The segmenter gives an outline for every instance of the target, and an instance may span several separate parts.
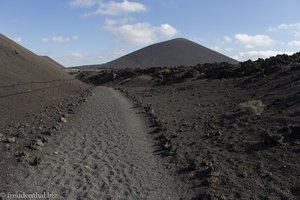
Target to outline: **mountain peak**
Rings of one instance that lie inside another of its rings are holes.
[[[86,67],[99,68],[143,68],[158,67],[167,66],[171,67],[182,66],[190,66],[199,64],[210,63],[215,63],[226,62],[237,65],[238,61],[205,47],[198,44],[185,38],[177,38],[161,42],[148,46],[119,58],[110,62],[104,64],[91,66]]]

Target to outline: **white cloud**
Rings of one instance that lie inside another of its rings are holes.
[[[114,34],[122,41],[130,44],[137,45],[145,45],[153,43],[157,40],[157,37],[155,32],[155,28],[148,23],[137,23],[135,24],[128,24],[117,27],[113,29]]]
[[[285,23],[281,24],[275,27],[271,27],[270,26],[269,31],[273,31],[286,30],[293,30],[297,29],[300,30],[300,22],[296,23],[289,23],[291,24]]]
[[[245,45],[245,48],[249,49],[253,49],[255,47],[253,46],[254,45],[249,44]]]
[[[264,35],[253,35],[253,36],[246,34],[235,34],[234,37],[238,42],[244,44],[246,48],[253,48],[255,46],[269,46],[274,44],[276,42],[269,37],[270,36]]]
[[[105,28],[109,30],[120,40],[126,43],[136,45],[146,45],[151,44],[158,41],[161,38],[170,38],[176,35],[177,34],[177,30],[175,28],[168,24],[162,24],[159,26],[154,26],[148,23],[140,23],[130,24],[114,25],[118,23],[116,23],[113,21],[109,21],[105,23]]]
[[[231,42],[233,40],[228,36],[224,36],[225,41],[227,42]]]
[[[50,42],[59,43],[63,43],[75,41],[79,40],[79,36],[75,35],[73,36],[66,37],[60,36],[55,36],[48,38],[49,37],[43,38],[42,39],[41,41],[44,43]]]
[[[77,53],[73,53],[70,55],[76,59],[80,59],[84,56],[80,53],[79,53],[75,52]]]
[[[46,43],[50,41],[50,39],[48,38],[43,38],[40,40],[44,43]]]
[[[215,46],[211,48],[216,51],[220,51],[221,49],[222,48],[218,46]]]
[[[91,7],[97,4],[97,1],[93,0],[72,0],[70,3],[71,6],[76,7]]]
[[[61,56],[55,55],[51,55],[51,57],[52,57],[60,63],[67,67],[78,66],[86,65],[99,64],[107,62],[117,58],[126,54],[127,52],[124,51],[120,49],[113,49],[104,52],[101,54],[86,54],[79,52],[75,52],[65,55],[59,55]]]
[[[104,15],[120,15],[128,13],[140,12],[144,12],[147,10],[146,6],[141,3],[137,2],[133,2],[126,0],[122,1],[124,2],[113,2],[115,1],[107,2],[101,2],[99,3],[99,7],[95,14]]]
[[[296,37],[300,37],[300,31],[292,31],[293,35]]]
[[[98,58],[100,63],[103,63],[108,62],[115,59],[120,57],[126,54],[127,54],[127,52],[123,50],[119,49],[115,49],[106,51],[102,54],[96,57]]]
[[[228,47],[229,48],[225,48],[224,50],[225,52],[229,52],[233,51],[233,49]]]
[[[177,30],[173,27],[168,24],[163,24],[158,27],[157,28],[157,29],[161,34],[166,36],[168,37],[172,37],[176,35],[177,34]]]
[[[225,53],[234,51],[233,50],[233,49],[229,47],[225,47],[215,46],[211,48],[214,50],[220,52],[224,52]]]
[[[116,19],[109,19],[111,18],[105,19],[104,24],[104,28],[108,28],[108,29],[119,25],[123,25],[129,23],[129,22],[134,20],[134,18],[130,17],[122,17],[124,18]]]
[[[241,52],[237,55],[233,57],[235,59],[240,61],[244,61],[249,59],[254,60],[255,60],[259,58],[268,58],[272,56],[275,56],[279,54],[286,54],[290,55],[294,53],[295,52],[285,51],[287,52],[279,51],[267,50],[265,51],[255,51]]]
[[[14,38],[10,38],[10,39],[19,44],[22,42],[22,38],[20,37],[16,37]]]
[[[275,27],[269,27],[269,29],[267,29],[271,32],[275,32],[282,31],[290,32],[294,37],[300,37],[300,22],[296,22],[298,23],[284,23],[279,25]]]
[[[294,40],[292,41],[291,41],[287,44],[290,46],[300,46],[300,41]]]
[[[60,63],[67,67],[78,66],[92,64],[98,64],[96,56],[90,55],[86,55],[78,52],[74,52],[67,55],[55,56],[51,56]]]

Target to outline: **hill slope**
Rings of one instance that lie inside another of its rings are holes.
[[[59,68],[64,69],[65,67],[53,59],[48,56],[40,56],[44,59],[45,59],[52,64],[58,67]]]
[[[185,66],[201,64],[205,63],[226,62],[233,64],[237,64],[239,62],[235,60],[217,52],[207,48],[189,40],[181,38],[171,40],[151,45],[136,51],[112,61],[101,65],[85,66],[88,68],[128,68],[126,67],[135,68],[146,68],[150,67],[171,66],[176,66],[185,65]]]
[[[75,94],[78,91],[86,87],[85,84],[77,80],[73,80],[73,77],[69,75],[55,65],[40,56],[37,55],[4,36],[5,35],[0,34],[0,125],[7,125],[10,119],[14,122],[17,121],[16,116],[23,120],[25,115],[29,113],[39,113],[42,106],[49,105],[55,105]]]
[[[0,85],[5,85],[10,84],[21,83],[31,81],[47,81],[61,79],[66,79],[71,77],[65,73],[54,65],[48,61],[35,54],[23,47],[4,36],[5,35],[0,34]]]

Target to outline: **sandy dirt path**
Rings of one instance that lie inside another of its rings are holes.
[[[47,148],[43,161],[36,169],[32,169],[27,179],[28,186],[32,190],[50,192],[59,195],[59,199],[98,199],[149,199],[153,200],[162,199],[186,199],[188,189],[168,171],[163,163],[163,159],[154,154],[155,149],[152,136],[148,134],[148,127],[136,110],[133,109],[131,103],[123,96],[118,92],[110,88],[102,87],[98,87],[76,114],[69,118],[67,123],[62,128],[57,139]]]

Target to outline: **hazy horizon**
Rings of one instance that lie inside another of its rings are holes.
[[[64,0],[42,1],[26,0],[28,1],[5,0],[1,1],[0,25],[2,29],[2,33],[37,54],[49,56],[67,67],[72,66],[104,63],[151,44],[175,38],[186,38],[240,61],[251,59],[264,58],[283,53],[290,54],[299,51],[300,43],[300,15],[298,11],[300,2],[295,0],[281,1],[261,1],[241,2],[236,0],[228,2],[211,1],[201,2],[194,0],[184,3],[178,0],[155,1],[139,0],[116,0],[112,1],[104,0]]]

